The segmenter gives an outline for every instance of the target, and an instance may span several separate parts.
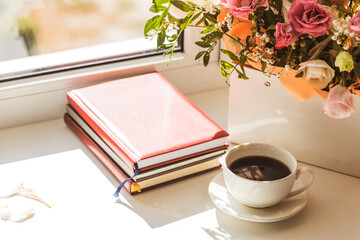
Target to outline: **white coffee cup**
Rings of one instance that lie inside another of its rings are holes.
[[[230,150],[222,157],[221,162],[223,166],[223,173],[226,186],[231,195],[241,203],[250,207],[259,208],[263,208],[273,206],[288,198],[292,197],[308,189],[311,185],[313,183],[314,177],[312,170],[306,167],[297,168],[297,162],[294,156],[284,149],[273,145],[262,143],[245,143],[234,147]],[[236,160],[250,156],[264,156],[276,159],[286,165],[289,169],[291,173],[287,176],[276,180],[264,181],[253,180],[238,176],[229,169],[229,166]],[[296,180],[304,173],[308,173],[310,176],[308,183],[293,191],[291,191]]]

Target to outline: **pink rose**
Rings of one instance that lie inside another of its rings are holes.
[[[290,24],[295,32],[299,35],[304,34],[309,34],[315,36],[321,36],[327,34],[332,20],[330,13],[324,9],[318,4],[316,0],[296,0],[291,6],[288,13],[288,17]]]
[[[266,7],[267,10],[269,6],[269,5],[267,0],[221,0],[221,2],[226,8],[230,9],[231,12],[233,16],[238,17],[245,20],[248,20],[248,15],[258,8],[261,7]]]
[[[351,114],[355,112],[354,101],[353,95],[351,93],[349,89],[340,85],[336,85],[336,86],[330,89],[328,97],[327,102],[323,103],[323,107],[325,114],[326,114],[331,117],[336,119],[340,119],[350,117]]]
[[[275,47],[276,49],[280,49],[288,46],[297,40],[297,35],[295,35],[292,28],[290,24],[286,24],[278,22],[276,25],[276,29],[275,33],[276,41]]]
[[[353,32],[357,34],[360,34],[360,11],[355,15],[354,15],[349,24],[349,28],[350,32]]]

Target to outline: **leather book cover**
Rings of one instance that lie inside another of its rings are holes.
[[[171,172],[168,175],[158,176],[151,179],[138,182],[135,182],[132,180],[127,181],[123,187],[131,194],[135,194],[175,182],[201,174],[217,169],[221,167],[217,157],[208,160],[192,166],[181,169],[179,171]],[[64,115],[64,121],[66,124],[73,132],[84,144],[100,161],[120,183],[127,179],[129,176],[125,174],[117,164],[95,143],[76,123],[66,112]]]
[[[124,162],[131,168],[136,161],[140,168],[147,167],[209,149],[226,145],[228,133],[205,114],[178,90],[173,86],[159,73],[154,72],[148,74],[107,82],[67,92],[68,101],[71,106]]]

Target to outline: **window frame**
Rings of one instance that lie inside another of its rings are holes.
[[[156,51],[157,45],[156,47],[157,42],[156,38],[151,39],[139,38],[130,39],[84,47],[37,55],[0,61],[0,82],[14,81],[15,80],[28,78],[58,72],[64,72],[86,67],[102,65],[119,62],[127,62],[134,59],[143,59],[149,57],[163,54],[163,51]],[[181,37],[178,42],[178,47],[174,48],[176,52],[182,51],[183,42]]]
[[[40,93],[46,91],[53,91],[65,86],[72,88],[104,81],[152,71],[158,71],[160,72],[192,66],[201,65],[200,60],[194,60],[196,55],[200,48],[194,44],[195,40],[200,38],[200,32],[196,29],[188,29],[184,32],[183,45],[183,52],[176,52],[170,64],[168,64],[168,55],[166,58],[161,54],[152,56],[138,57],[134,59],[118,61],[92,65],[68,70],[45,73],[33,76],[18,78],[14,80],[0,82],[0,100],[24,95]],[[211,62],[218,62],[218,57],[214,54]]]
[[[194,61],[196,54],[202,49],[193,43],[201,38],[200,29],[194,28],[185,29],[183,41],[183,52],[176,52],[171,63],[167,65],[168,57],[164,57],[160,55],[110,63],[65,71],[52,73],[4,82],[0,82],[0,111],[6,114],[6,118],[0,119],[0,128],[10,127],[20,125],[53,119],[61,117],[64,112],[66,101],[66,91],[73,89],[106,81],[118,79],[144,73],[156,71],[162,74],[181,91],[185,94],[190,94],[227,87],[226,83],[222,78],[219,69],[219,60],[220,50],[219,46],[213,51],[209,65],[205,69],[201,59]]]

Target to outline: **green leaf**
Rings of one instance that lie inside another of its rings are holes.
[[[174,55],[174,51],[172,51],[170,55],[169,59],[167,63],[167,67],[169,64],[172,60]]]
[[[249,43],[251,36],[248,35],[246,38],[246,45],[249,45]]]
[[[157,49],[159,50],[161,49],[164,42],[166,38],[166,36],[165,29],[163,29],[159,34],[158,32],[157,43]]]
[[[221,39],[223,35],[223,33],[219,31],[214,31],[210,33],[205,36],[201,37],[202,40],[206,43],[210,43],[215,42]]]
[[[239,62],[241,63],[239,63],[242,67],[244,65],[247,59],[247,56],[241,55],[240,60]]]
[[[209,62],[210,58],[210,53],[208,52],[207,51],[204,55],[203,60],[204,66],[207,66]]]
[[[166,35],[166,39],[170,42],[173,42],[177,40],[179,36],[176,34],[174,34],[171,36]]]
[[[221,62],[221,67],[225,69],[226,70],[231,70],[235,67],[233,65],[223,60]]]
[[[236,46],[240,41],[241,40],[237,37],[231,37],[229,40],[229,41],[232,46]]]
[[[152,5],[150,9],[150,11],[154,13],[158,13],[163,11],[167,9],[167,7],[160,5]]]
[[[357,77],[360,78],[360,63],[354,62],[354,69],[353,69]]]
[[[212,16],[211,14],[207,13],[204,14],[204,15],[208,21],[209,20],[211,22],[216,24],[217,23],[217,19]]]
[[[215,26],[213,25],[209,25],[209,26],[205,28],[205,29],[201,31],[201,34],[205,34],[210,32],[214,30],[215,28]]]
[[[276,30],[276,28],[274,24],[270,25],[267,29],[268,30]]]
[[[240,73],[238,76],[238,78],[245,79],[243,80],[248,80],[249,79],[244,73]]]
[[[167,50],[164,52],[169,53],[170,52],[172,47],[173,47],[173,44],[163,44],[162,48]]]
[[[243,72],[242,73],[239,69],[235,68],[235,70],[236,70],[238,74],[238,78],[246,80],[250,79],[246,76],[243,66],[242,69]]]
[[[210,23],[205,17],[204,24],[206,27],[210,25]]]
[[[167,3],[171,2],[169,1],[171,0],[154,0],[152,1],[154,5],[161,5]]]
[[[174,16],[169,13],[167,15],[169,22],[173,23],[177,22],[177,20]]]
[[[195,8],[199,6],[197,4],[192,2],[193,1],[189,1],[187,0],[187,2],[186,3],[194,7]]]
[[[198,26],[205,21],[205,20],[206,19],[204,15],[195,25],[196,26]]]
[[[190,12],[194,10],[194,7],[190,5],[183,1],[179,0],[170,0],[171,4],[172,4],[176,7],[185,12]]]
[[[196,55],[195,60],[196,60],[202,57],[207,51],[202,51],[200,52]]]
[[[147,36],[147,34],[150,32],[148,31],[155,30],[159,25],[159,21],[160,17],[161,16],[157,15],[147,21],[144,28],[144,35]]]
[[[162,24],[166,19],[166,17],[169,11],[169,8],[166,8],[165,11],[162,12],[160,16],[159,22],[159,26],[163,25]]]
[[[355,60],[360,53],[360,47],[358,47],[352,54],[352,55]]]
[[[190,23],[192,17],[194,13],[195,12],[190,12],[183,20],[183,21],[180,27],[181,30],[185,29]]]
[[[208,48],[212,46],[208,43],[203,42],[199,41],[195,42],[195,44],[203,48]]]
[[[190,23],[194,22],[197,18],[198,20],[198,17],[203,13],[201,12],[198,13],[192,17],[192,20],[191,18]]]
[[[261,71],[264,72],[266,68],[267,64],[266,62],[262,61],[261,60],[262,68],[261,66]]]
[[[240,65],[240,67],[243,73],[245,74],[245,70],[243,65]]]
[[[235,54],[230,51],[225,49],[221,49],[221,51],[231,59],[234,61],[239,61],[239,59]]]
[[[222,68],[221,69],[221,75],[225,78],[227,78],[230,74],[227,72]]]

